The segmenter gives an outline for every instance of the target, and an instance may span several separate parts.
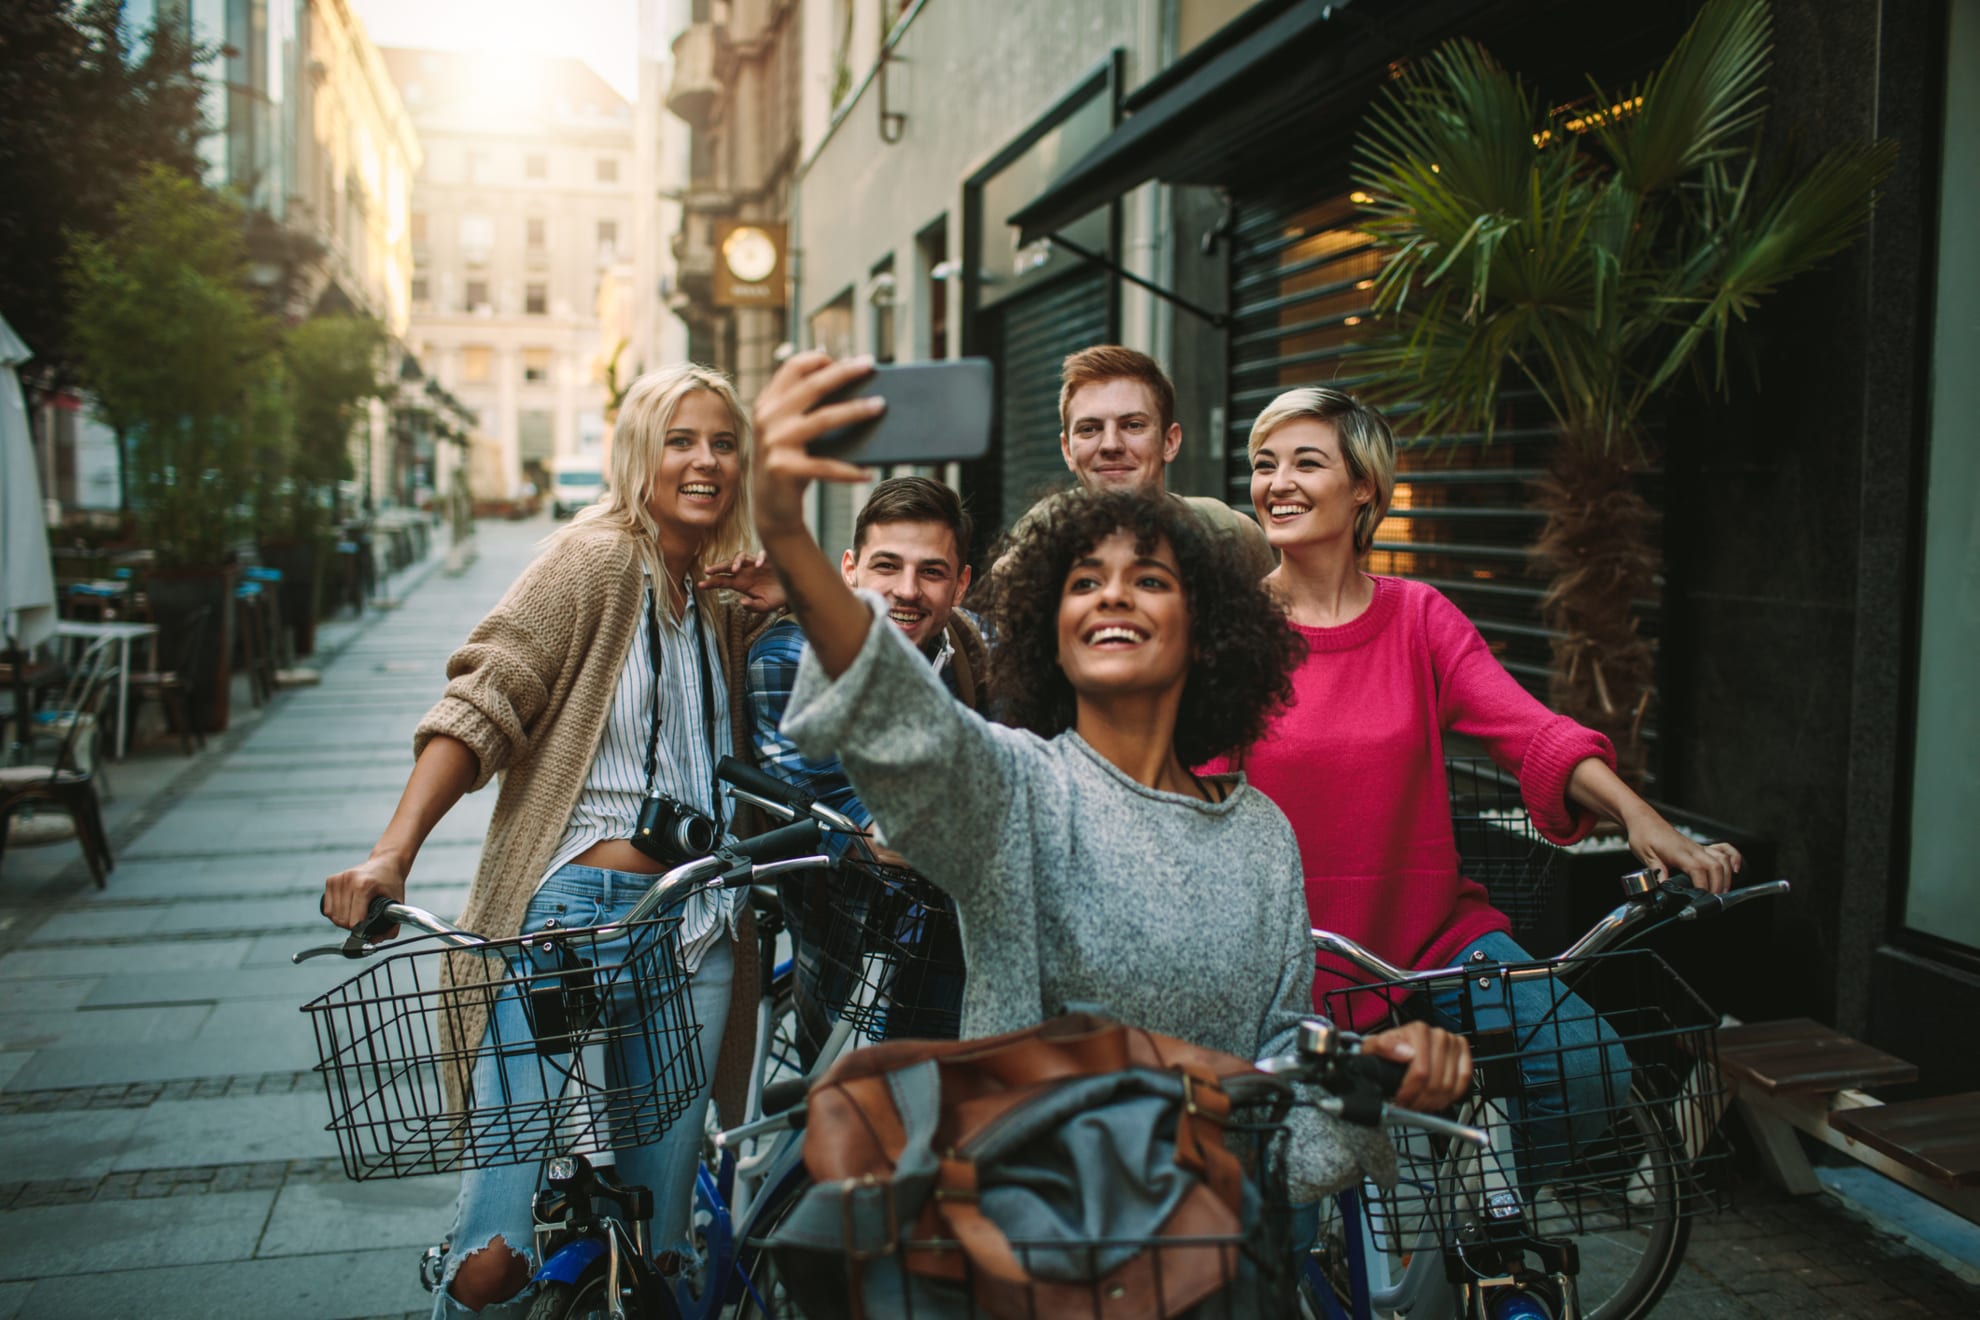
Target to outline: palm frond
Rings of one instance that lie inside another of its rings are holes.
[[[1895,154],[1890,144],[1833,152],[1791,179],[1763,177],[1755,164],[1771,23],[1765,0],[1711,0],[1663,66],[1643,85],[1640,111],[1591,117],[1592,132],[1548,134],[1533,94],[1473,42],[1452,42],[1412,66],[1376,100],[1355,147],[1356,181],[1373,195],[1363,226],[1385,258],[1374,292],[1383,338],[1356,357],[1385,397],[1411,400],[1419,435],[1492,430],[1508,383],[1531,385],[1567,436],[1602,450],[1627,441],[1648,403],[1711,342],[1714,377],[1723,385],[1732,331],[1778,285],[1848,246],[1865,222],[1874,188]]]
[[[1764,113],[1764,81],[1770,58],[1771,24],[1767,0],[1715,0],[1704,7],[1663,65],[1632,93],[1612,100],[1597,87],[1602,106],[1628,105],[1640,94],[1643,103],[1637,113],[1599,116],[1594,131],[1623,185],[1642,195],[1668,188],[1706,163],[1737,149],[1739,139],[1757,125]]]
[[[1741,205],[1733,212],[1733,223],[1691,259],[1698,266],[1711,265],[1710,292],[1646,383],[1652,393],[1682,370],[1708,333],[1714,344],[1714,383],[1724,388],[1726,346],[1735,321],[1744,321],[1763,299],[1782,284],[1848,247],[1866,224],[1875,190],[1896,160],[1896,143],[1886,141],[1830,151],[1748,218],[1750,175],[1741,182]]]

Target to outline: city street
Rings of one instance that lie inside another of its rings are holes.
[[[425,1313],[415,1257],[446,1229],[454,1178],[352,1184],[343,1177],[326,1121],[312,1041],[298,1004],[351,973],[339,959],[291,967],[289,954],[330,934],[314,915],[323,875],[363,854],[394,805],[408,765],[409,730],[440,689],[443,658],[521,569],[550,523],[482,522],[479,559],[459,578],[437,572],[441,551],[391,584],[403,606],[326,629],[322,686],[291,691],[193,762],[168,753],[121,766],[111,825],[118,863],[105,891],[93,891],[70,844],[9,853],[0,899],[0,1318],[282,1316],[323,1318]],[[1660,1313],[1711,1318],[1888,1314],[1967,1315],[1980,1311],[1980,1286],[1953,1273],[1827,1195],[1796,1201],[1749,1182],[1735,1211],[1696,1229],[1686,1268]],[[449,914],[463,901],[494,794],[468,798],[434,833],[414,875],[414,901]]]
[[[0,892],[7,920],[0,930],[0,1151],[0,1316],[359,1316],[425,1308],[414,1265],[418,1250],[445,1231],[455,1178],[355,1185],[343,1177],[329,1133],[310,1028],[297,1006],[354,970],[337,958],[292,967],[289,954],[334,934],[315,915],[324,875],[363,856],[393,807],[408,770],[410,729],[440,690],[444,658],[529,559],[549,523],[483,523],[478,561],[458,579],[436,572],[442,550],[392,584],[412,592],[403,608],[326,627],[322,685],[283,693],[254,726],[213,741],[199,760],[137,761],[111,771],[122,791],[110,821],[118,865],[105,891],[92,890],[72,844],[9,852]],[[434,833],[415,872],[416,901],[448,914],[462,904],[495,795],[469,797]],[[147,774],[183,768],[144,808],[133,802]],[[50,884],[36,885],[34,868],[64,867]]]

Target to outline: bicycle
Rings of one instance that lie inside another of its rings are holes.
[[[1706,1168],[1722,1155],[1716,1132],[1727,1099],[1714,1054],[1717,1019],[1655,953],[1621,947],[1670,922],[1692,922],[1789,889],[1784,879],[1712,896],[1683,878],[1642,870],[1622,877],[1624,901],[1557,957],[1510,965],[1478,959],[1459,966],[1412,972],[1393,966],[1342,935],[1314,929],[1315,947],[1372,979],[1325,995],[1336,1016],[1353,1022],[1392,1014],[1427,1015],[1427,1002],[1440,996],[1459,1005],[1455,1027],[1470,1039],[1479,1086],[1458,1107],[1458,1121],[1494,1137],[1489,1155],[1430,1138],[1398,1144],[1402,1178],[1394,1189],[1366,1188],[1342,1193],[1302,1276],[1305,1313],[1330,1320],[1366,1320],[1377,1313],[1462,1315],[1471,1320],[1633,1320],[1649,1313],[1679,1268],[1693,1215],[1718,1204]],[[1597,1111],[1565,1114],[1551,1088],[1529,1083],[1520,1060],[1552,1051],[1563,1079],[1600,1094]],[[1591,1044],[1562,1015],[1569,993],[1599,1005],[1611,1036]],[[1548,1019],[1511,1028],[1513,989],[1537,985],[1551,995]],[[1443,1311],[1445,1284],[1454,1291]]]
[[[385,956],[303,1007],[314,1025],[334,1133],[347,1177],[363,1180],[542,1162],[545,1186],[532,1198],[538,1261],[532,1320],[591,1314],[667,1318],[683,1314],[675,1290],[653,1264],[646,1228],[654,1210],[652,1189],[619,1182],[601,1155],[659,1140],[703,1086],[697,1024],[686,1013],[687,976],[678,940],[679,918],[656,915],[697,888],[742,886],[825,865],[816,821],[804,821],[736,843],[661,874],[622,920],[601,927],[547,928],[495,941],[464,931],[421,909],[379,898],[345,942],[301,951],[293,962],[331,954],[357,959]],[[439,1288],[442,1247],[422,1258],[422,1281]],[[423,933],[377,945],[372,937],[403,924]],[[465,1026],[486,1015],[487,1034],[469,1042]]]

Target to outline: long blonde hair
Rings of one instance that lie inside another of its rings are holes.
[[[550,543],[598,529],[612,529],[632,536],[655,584],[665,580],[668,570],[660,554],[659,529],[646,504],[664,452],[665,436],[682,401],[696,390],[714,394],[730,413],[737,440],[738,485],[731,508],[703,544],[694,564],[679,567],[697,579],[708,566],[728,561],[749,548],[752,540],[748,492],[752,445],[749,417],[726,374],[689,362],[644,373],[630,385],[621,404],[609,445],[609,489],[602,501],[579,512],[570,525],[549,537]],[[672,591],[655,591],[663,613],[672,613]]]

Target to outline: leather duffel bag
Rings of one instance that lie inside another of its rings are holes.
[[[779,1278],[804,1316],[1072,1316],[1104,1320],[1261,1313],[1265,1273],[1286,1261],[1248,1251],[1266,1220],[1256,1174],[1227,1142],[1234,1104],[1267,1106],[1252,1143],[1235,1142],[1255,1164],[1283,1118],[1286,1088],[1240,1058],[1092,1015],[1072,1014],[1001,1036],[969,1041],[899,1041],[863,1048],[838,1061],[808,1093],[803,1157],[812,1182],[768,1239]]]

